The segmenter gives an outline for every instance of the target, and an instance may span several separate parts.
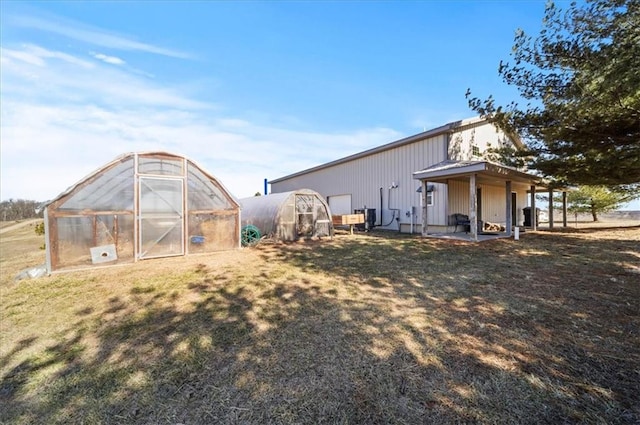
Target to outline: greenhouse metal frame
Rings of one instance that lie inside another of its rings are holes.
[[[240,246],[240,205],[218,180],[188,158],[165,152],[142,152],[122,155],[76,184],[48,203],[45,209],[45,224],[47,267],[49,272],[60,270],[127,263],[145,259],[203,253],[236,248]]]

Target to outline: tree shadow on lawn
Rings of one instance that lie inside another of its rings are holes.
[[[10,393],[3,392],[3,421],[17,423],[357,423],[368,424],[431,421],[441,423],[467,421],[492,422],[502,414],[514,420],[513,412],[505,411],[503,404],[476,396],[491,390],[501,372],[481,364],[467,355],[448,356],[449,364],[441,363],[428,346],[415,348],[397,336],[397,321],[382,318],[375,333],[369,334],[360,320],[380,318],[376,308],[335,304],[316,288],[285,284],[276,285],[262,295],[280,300],[277,308],[263,309],[262,331],[258,330],[249,317],[253,307],[242,294],[230,294],[221,289],[213,291],[189,313],[178,313],[172,308],[150,308],[146,314],[105,327],[100,334],[97,354],[86,360],[82,332],[69,329],[70,338],[47,349],[46,358],[30,360],[21,364],[3,378],[3,389],[12,388]],[[56,368],[43,388],[30,397],[24,396],[29,380],[51,367]],[[471,363],[477,371],[472,380],[453,379],[445,370]],[[506,374],[499,382],[508,382],[523,400],[535,395]],[[521,401],[511,400],[506,405],[520,405]],[[127,310],[123,314],[135,316],[135,311]],[[199,282],[198,289],[206,291],[205,285]]]
[[[441,328],[433,325],[414,331],[416,336],[440,333],[431,337],[451,347],[441,359],[458,359],[460,353],[508,374],[539,394],[522,408],[541,421],[538,411],[546,409],[554,420],[632,423],[640,420],[637,395],[640,391],[640,288],[637,266],[640,262],[637,237],[603,240],[581,238],[577,235],[532,234],[520,241],[505,239],[478,244],[413,238],[401,235],[374,235],[368,241],[343,239],[335,244],[296,247],[285,252],[289,260],[308,270],[340,276],[345,280],[357,281],[370,292],[387,292],[389,300],[413,300],[413,307],[424,310],[423,314],[441,319]],[[488,395],[502,401],[510,398],[510,388],[506,387]],[[467,367],[468,378],[472,380],[476,373],[473,367]],[[458,375],[456,367],[448,370],[450,376]],[[510,421],[508,414],[497,420]],[[429,337],[420,344],[427,345]]]
[[[619,261],[633,261],[634,246],[624,241],[612,241],[601,249],[617,251],[622,259],[578,258],[595,248],[594,242],[538,236],[519,243],[503,240],[481,245],[380,236],[322,243],[257,247],[264,261],[259,272],[240,275],[199,266],[183,293],[166,292],[132,286],[129,302],[115,297],[100,310],[78,309],[76,323],[69,323],[58,343],[16,365],[3,376],[0,389],[1,421],[12,423],[415,423],[494,423],[587,422],[632,423],[640,419],[634,403],[640,390],[638,382],[638,288],[632,273],[618,267]],[[558,272],[568,265],[584,265],[583,273],[571,280]]]

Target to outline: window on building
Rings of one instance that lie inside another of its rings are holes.
[[[434,189],[434,185],[428,185],[427,188],[427,206],[433,206],[434,204],[434,199],[433,195]],[[422,192],[422,186],[421,186],[415,191],[418,192],[421,196]],[[420,205],[422,208],[423,204],[423,198],[424,197],[420,196]]]
[[[429,206],[433,206],[433,191],[428,191],[427,194],[427,205]]]
[[[476,145],[472,145],[471,147],[471,151],[473,157],[480,157],[481,155],[480,148]]]

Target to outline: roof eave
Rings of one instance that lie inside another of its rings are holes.
[[[431,130],[414,135],[389,143],[354,154],[326,163],[297,172],[292,174],[268,181],[269,184],[278,183],[295,177],[324,169],[378,153],[418,141],[426,138],[435,137],[439,135],[447,133],[453,129],[452,125],[456,123],[450,123]]]
[[[449,168],[437,169],[435,165],[433,170],[426,169],[414,172],[412,177],[417,180],[440,181],[468,176],[472,174],[483,174],[502,179],[506,181],[510,180],[530,183],[537,186],[543,181],[540,177],[525,173],[512,168],[486,161],[480,161],[480,162],[464,165],[448,167]]]
[[[409,144],[425,139],[435,137],[440,135],[462,130],[469,127],[488,120],[480,117],[474,117],[448,123],[430,130],[395,141],[329,162],[313,167],[285,176],[268,181],[269,184],[273,184],[306,174],[348,162],[361,158]]]
[[[447,168],[439,170],[429,171],[428,169],[426,170],[417,171],[413,173],[413,178],[419,180],[423,180],[427,178],[439,178],[457,175],[461,174],[474,173],[485,171],[486,167],[484,161],[479,163],[473,164],[462,167],[452,168]],[[464,168],[464,171],[461,170]]]

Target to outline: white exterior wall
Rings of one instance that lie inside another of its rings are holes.
[[[421,196],[416,191],[420,186],[420,182],[413,179],[412,173],[448,159],[470,159],[471,143],[476,144],[483,152],[489,145],[496,146],[508,139],[491,124],[484,121],[468,127],[463,121],[463,128],[452,133],[442,133],[438,135],[327,167],[305,173],[271,184],[271,193],[285,192],[305,188],[312,189],[319,193],[326,199],[332,196],[351,195],[351,209],[366,208],[376,208],[377,224],[382,224],[385,229],[398,230],[400,225],[402,232],[411,231],[413,221],[413,232],[418,233],[422,225]],[[467,200],[463,210],[454,210],[449,203],[448,191],[452,189],[445,184],[434,184],[433,205],[428,208],[428,220],[430,226],[441,226],[446,229],[449,215],[455,212],[468,211],[468,188],[466,195]],[[382,188],[382,223],[380,216],[380,188]],[[504,189],[498,200],[504,203]],[[398,188],[389,189],[394,182]]]
[[[399,217],[399,223],[410,227],[412,217],[416,224],[421,224],[420,194],[415,191],[421,186],[419,182],[413,179],[412,173],[442,161],[446,159],[447,133],[441,135],[406,145],[298,176],[271,185],[271,191],[275,193],[303,188],[313,189],[325,197],[350,194],[352,209],[367,207],[376,209],[377,223],[380,224],[380,188],[382,188],[382,223],[386,229],[398,230],[398,221],[391,218]],[[429,208],[429,223],[437,225],[446,223],[445,205],[447,201],[447,185],[435,185],[434,198],[434,205]],[[416,216],[406,216],[414,210]],[[398,188],[389,189],[394,182]]]

